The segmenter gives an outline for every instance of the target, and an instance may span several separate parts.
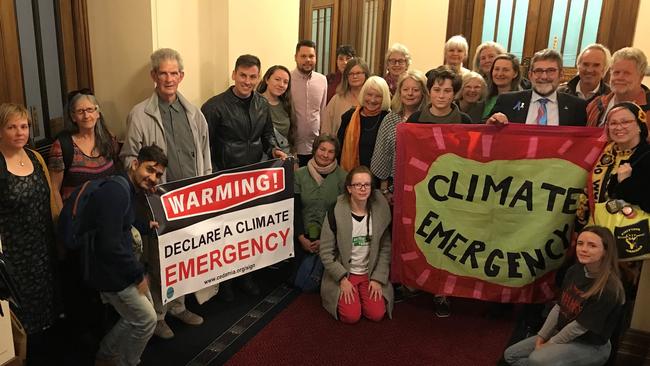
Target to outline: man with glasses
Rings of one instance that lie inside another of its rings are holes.
[[[321,123],[325,118],[327,99],[327,80],[325,76],[315,71],[316,59],[316,44],[310,40],[303,40],[297,43],[295,56],[296,68],[291,73],[291,94],[293,111],[295,115],[296,130],[295,139],[295,145],[299,166],[305,166],[312,156],[311,152],[314,140],[319,134]]]
[[[495,113],[487,119],[487,124],[523,123],[533,125],[553,125],[584,126],[586,122],[586,101],[571,95],[557,92],[563,73],[561,56],[556,50],[546,49],[535,53],[531,60],[531,66],[528,75],[532,85],[532,90],[507,93],[499,95],[493,109]]]
[[[183,62],[179,53],[172,49],[164,48],[156,51],[151,55],[151,77],[155,84],[155,90],[151,97],[135,106],[128,115],[127,120],[128,131],[120,155],[127,169],[136,158],[138,152],[142,146],[155,144],[163,149],[168,158],[168,165],[161,182],[172,181],[210,174],[212,169],[207,121],[199,109],[193,105],[178,92],[178,87],[184,77]],[[164,339],[170,339],[175,335],[164,320],[168,308],[171,315],[190,325],[199,325],[203,323],[203,318],[185,308],[183,295],[166,305],[162,305],[160,281],[160,266],[157,240],[153,233],[142,233],[145,246],[145,260],[148,264],[148,271],[151,281],[151,290],[158,319],[154,334]]]
[[[616,51],[612,57],[612,64],[610,72],[610,81],[611,91],[609,94],[597,97],[587,106],[588,126],[604,126],[606,117],[610,109],[615,105],[622,102],[633,102],[640,106],[643,111],[650,111],[650,90],[646,86],[642,84],[646,71],[648,65],[646,56],[639,48],[627,47]]]

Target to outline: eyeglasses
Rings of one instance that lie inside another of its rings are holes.
[[[543,75],[545,73],[549,76],[555,75],[558,71],[558,69],[556,68],[549,68],[545,69],[539,68],[535,68],[537,69],[533,69],[532,72],[534,76],[539,77]]]
[[[406,64],[406,60],[404,59],[388,59],[388,64],[392,66],[395,65],[404,65]]]
[[[363,190],[368,189],[372,186],[371,185],[370,183],[354,183],[349,185],[359,190]]]
[[[347,75],[353,77],[359,77],[363,75],[365,75],[365,73],[363,72],[351,72]]]
[[[80,109],[73,111],[74,114],[78,116],[83,116],[85,113],[90,114],[91,114],[97,111],[98,110],[98,106],[95,106],[87,108],[84,109]]]
[[[636,122],[636,120],[626,120],[624,121],[609,121],[607,124],[610,129],[615,129],[619,127],[625,129],[629,128],[632,124]]]

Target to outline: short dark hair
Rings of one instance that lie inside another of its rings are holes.
[[[339,154],[340,148],[340,144],[337,137],[334,136],[326,133],[323,133],[318,136],[315,139],[312,146],[312,155],[316,155],[316,152],[321,144],[327,142],[331,143],[334,147],[336,156],[340,155]]]
[[[295,52],[298,53],[301,47],[306,47],[313,48],[315,51],[317,47],[315,42],[311,40],[302,40],[297,43]]]
[[[346,45],[341,45],[337,47],[336,52],[336,56],[344,55],[350,57],[356,57],[356,51],[352,45],[344,44]]]
[[[166,155],[160,147],[155,144],[148,146],[144,146],[139,150],[137,158],[138,163],[141,164],[148,161],[154,162],[159,165],[166,167],[168,166],[168,159]]]
[[[455,94],[461,89],[462,85],[462,78],[448,66],[443,65],[431,70],[426,73],[427,79],[427,89],[430,90],[435,83],[440,83],[445,81],[443,80],[451,80],[454,93]]]
[[[245,54],[238,57],[235,64],[235,70],[236,70],[240,67],[244,67],[246,68],[254,66],[258,66],[258,70],[261,70],[261,63],[260,59],[256,56],[249,54]]]

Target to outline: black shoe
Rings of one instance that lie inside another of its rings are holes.
[[[243,292],[244,292],[249,295],[257,296],[260,295],[260,290],[258,286],[257,286],[250,275],[246,275],[241,278],[241,283],[240,281],[239,285]]]
[[[451,316],[450,315],[450,304],[446,296],[436,296],[434,299],[434,303],[435,315],[442,318]]]
[[[218,297],[222,300],[226,302],[234,302],[235,298],[235,296],[232,287],[232,280],[229,280],[224,282],[220,283],[218,294]]]

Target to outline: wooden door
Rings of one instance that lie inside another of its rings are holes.
[[[22,70],[20,62],[20,53],[14,1],[0,0],[0,76],[0,103],[9,102],[24,104],[24,94],[22,80]]]

